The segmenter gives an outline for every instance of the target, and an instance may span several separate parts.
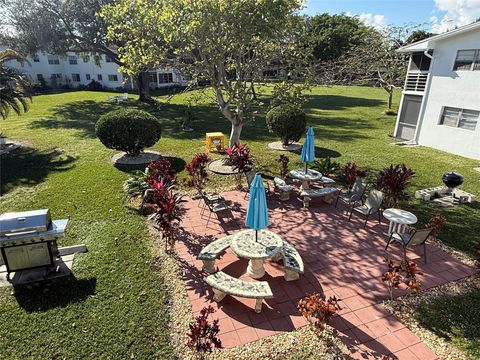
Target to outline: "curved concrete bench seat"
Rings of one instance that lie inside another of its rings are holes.
[[[284,277],[286,281],[298,280],[300,273],[304,274],[304,266],[303,261],[300,255],[296,249],[292,245],[285,240],[283,243],[283,254],[284,254],[283,258],[285,273]]]
[[[218,239],[212,242],[203,248],[198,255],[197,259],[203,261],[203,270],[209,273],[214,273],[215,269],[214,265],[216,260],[220,254],[230,246],[232,238],[232,235],[222,238]]]
[[[208,276],[205,280],[213,289],[214,293],[214,300],[218,302],[222,300],[227,294],[234,296],[245,298],[251,298],[256,299],[255,312],[259,313],[261,312],[263,299],[268,298],[273,298],[273,294],[269,285],[266,281],[246,281],[235,278],[221,271],[219,271],[214,274]]]
[[[338,191],[338,189],[331,187],[323,187],[325,188],[317,189],[311,189],[303,190],[300,194],[301,197],[303,197],[304,207],[308,208],[309,206],[310,200],[313,198],[322,198],[322,200],[326,202],[331,204],[336,199],[336,195]]]

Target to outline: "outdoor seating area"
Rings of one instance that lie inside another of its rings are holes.
[[[355,358],[377,358],[387,354],[395,358],[434,359],[436,355],[395,317],[388,313],[379,303],[388,298],[388,291],[379,278],[385,270],[384,258],[402,259],[405,254],[416,263],[422,274],[422,289],[426,289],[469,276],[475,271],[439,248],[424,242],[419,246],[408,246],[408,241],[397,243],[395,233],[389,238],[387,221],[371,223],[365,230],[363,218],[358,217],[350,218],[342,209],[322,202],[313,202],[308,209],[303,207],[301,199],[294,197],[287,201],[275,197],[268,203],[269,223],[268,230],[259,230],[256,243],[254,230],[244,228],[249,203],[241,191],[220,193],[232,210],[233,220],[228,222],[212,221],[208,229],[200,213],[199,200],[188,200],[186,207],[185,234],[176,244],[176,252],[183,261],[183,278],[193,314],[197,315],[204,306],[212,305],[219,320],[220,336],[223,348],[228,348],[299,328],[307,323],[296,308],[297,300],[315,291],[325,297],[337,296],[341,309],[331,324],[339,333],[340,338],[349,348]],[[405,295],[405,290],[395,289],[394,297]],[[370,208],[379,209],[369,200]],[[423,260],[426,253],[428,264]]]

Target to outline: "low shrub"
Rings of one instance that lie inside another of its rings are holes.
[[[422,274],[418,270],[417,265],[413,262],[407,261],[409,260],[405,258],[399,262],[401,263],[395,264],[390,258],[385,258],[385,262],[387,263],[388,269],[381,277],[382,282],[386,284],[389,291],[390,299],[393,300],[393,289],[398,289],[403,282],[406,285],[408,293],[417,292],[421,290],[421,284],[417,276]]]
[[[108,148],[124,151],[131,156],[137,156],[144,148],[152,146],[161,138],[161,126],[157,119],[152,115],[144,111],[133,109],[121,109],[110,112],[100,117],[95,127],[97,136],[104,145]]]
[[[168,182],[174,182],[176,177],[176,172],[173,168],[170,161],[166,157],[160,156],[156,161],[149,163],[146,169],[146,182],[150,187],[154,180],[158,180],[163,179]]]
[[[279,175],[281,179],[285,179],[287,177],[288,171],[288,165],[290,160],[288,156],[281,154],[283,155],[280,155],[278,160],[277,160],[280,165],[280,170]]]
[[[431,228],[432,230],[431,236],[434,238],[437,238],[441,230],[446,222],[446,217],[440,214],[433,214],[428,221],[425,226],[427,228]]]
[[[347,162],[342,168],[342,169],[344,173],[345,181],[349,189],[352,187],[358,177],[362,178],[366,176],[366,171],[365,171],[358,166],[355,162]]]
[[[300,139],[305,132],[307,121],[305,112],[300,108],[287,104],[283,104],[269,110],[266,117],[266,121],[268,129],[271,133],[278,135],[281,139],[283,145],[287,145]]]
[[[90,91],[102,91],[103,89],[103,88],[102,84],[98,82],[93,79],[92,78],[91,82],[86,85],[86,89]]]
[[[396,165],[391,165],[387,168],[382,169],[377,176],[376,184],[376,188],[384,193],[385,197],[384,202],[384,208],[396,207],[400,200],[404,200],[408,198],[408,194],[406,189],[415,173],[411,168],[407,168],[405,164],[398,164]]]
[[[215,319],[211,324],[208,320],[208,316],[215,311],[211,305],[203,308],[200,312],[200,315],[195,318],[195,322],[189,325],[190,331],[188,334],[189,338],[187,345],[188,347],[197,351],[206,352],[212,352],[213,348],[221,348],[221,341],[218,337],[219,329],[219,320]]]
[[[340,169],[340,165],[338,162],[332,161],[330,157],[326,157],[326,158],[318,160],[315,160],[313,165],[312,167],[322,173],[322,175],[328,176],[332,176],[337,175]]]
[[[186,165],[186,169],[189,175],[190,179],[188,184],[193,187],[202,188],[205,180],[207,178],[208,174],[206,170],[207,164],[209,163],[210,159],[206,153],[197,153],[192,159],[190,163]]]
[[[331,297],[324,301],[321,296],[317,293],[313,293],[303,298],[297,303],[297,307],[300,312],[305,319],[319,329],[322,330],[326,327],[325,326],[336,313],[341,309],[338,304],[338,300],[335,296]]]

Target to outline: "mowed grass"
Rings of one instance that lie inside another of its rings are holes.
[[[417,320],[421,325],[434,333],[438,336],[451,343],[461,350],[471,359],[480,359],[480,291],[477,290],[463,295],[442,297],[436,300],[432,303],[421,305],[417,310],[416,316]]]
[[[59,245],[86,243],[90,251],[77,257],[74,271],[77,279],[65,283],[11,294],[9,289],[0,289],[0,354],[6,358],[113,358],[168,358],[173,356],[168,344],[166,305],[168,301],[161,280],[152,268],[151,244],[142,218],[126,204],[121,184],[129,175],[114,168],[109,161],[115,151],[104,148],[94,135],[94,125],[100,115],[121,106],[139,107],[156,115],[163,124],[163,137],[153,148],[172,158],[179,172],[179,182],[182,188],[186,175],[183,166],[197,152],[205,152],[205,132],[220,131],[228,135],[231,127],[213,103],[204,99],[195,105],[194,133],[180,131],[180,123],[187,103],[198,94],[188,93],[158,98],[158,106],[139,105],[133,101],[122,106],[106,102],[109,93],[71,92],[60,94],[36,96],[29,112],[20,117],[12,116],[0,124],[7,137],[23,142],[26,148],[16,154],[1,159],[1,187],[0,212],[50,207],[54,218],[71,217],[68,235]],[[319,87],[309,93],[306,107],[309,125],[314,126],[318,158],[328,156],[341,163],[353,161],[368,169],[371,179],[379,169],[394,163],[405,163],[417,172],[410,189],[412,194],[417,189],[441,184],[441,175],[448,170],[457,170],[465,176],[464,190],[480,195],[480,174],[473,170],[479,162],[424,147],[402,148],[391,145],[395,117],[383,115],[386,93],[380,89],[365,87]],[[469,254],[473,253],[472,244],[480,239],[480,207],[478,203],[441,210],[425,202],[413,200],[401,206],[419,215],[420,225],[433,213],[444,213],[449,221],[440,236],[444,242]],[[258,167],[266,176],[278,175],[278,153],[267,149],[267,143],[277,139],[266,130],[264,115],[261,111],[258,117],[243,127],[242,141],[250,146]],[[211,176],[209,187],[221,189],[233,186],[233,180],[228,177]],[[290,169],[301,165],[299,154],[290,153]],[[29,341],[25,341],[25,334],[29,334]],[[395,98],[398,106],[399,94]]]

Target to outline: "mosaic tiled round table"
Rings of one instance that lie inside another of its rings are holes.
[[[306,172],[305,169],[296,169],[291,171],[290,171],[289,175],[293,178],[302,181],[301,191],[302,190],[307,190],[309,189],[309,185],[311,181],[319,181],[323,177],[322,173],[312,169],[308,169]]]
[[[236,255],[242,258],[249,259],[249,264],[246,272],[253,278],[256,279],[263,277],[265,274],[265,269],[263,263],[265,259],[279,256],[281,253],[283,242],[282,238],[278,235],[268,230],[262,230],[258,231],[258,238],[256,242],[255,237],[255,230],[245,230],[234,234],[231,243],[231,249]]]

